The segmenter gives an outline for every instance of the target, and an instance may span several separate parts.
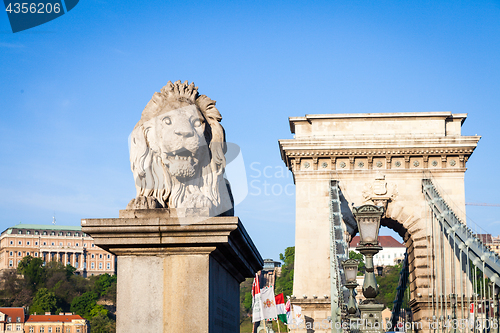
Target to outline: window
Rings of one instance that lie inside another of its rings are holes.
[[[17,323],[20,323],[21,322],[21,318],[19,317],[17,317],[16,320]]]
[[[27,235],[31,234],[31,231],[27,230],[29,231],[26,231],[26,234],[29,234]]]
[[[63,243],[61,242],[60,241],[59,246],[63,246]]]
[[[79,233],[77,232],[73,235],[77,237],[79,236]]]
[[[30,254],[30,252],[27,252],[28,257]]]
[[[95,265],[92,261],[91,265],[91,269],[94,269]]]
[[[45,328],[43,327],[44,326],[40,327],[40,333],[44,333],[45,332]]]
[[[39,235],[39,231],[35,231],[35,235]]]
[[[13,265],[13,261],[11,260],[9,260],[9,267],[12,267]]]
[[[7,326],[6,330],[9,331],[11,331],[11,325],[7,325]]]
[[[56,244],[53,242],[50,244],[53,246]]]
[[[85,247],[87,247],[87,244],[85,243],[82,245]]]
[[[95,244],[92,244],[91,247],[95,247]]]
[[[48,327],[48,333],[52,333],[52,327]]]
[[[11,239],[10,244],[11,245],[13,245],[13,241]]]
[[[99,256],[99,257],[101,260],[103,256],[102,255],[101,253]]]
[[[107,258],[110,259],[110,254],[107,254]]]
[[[110,263],[107,263],[107,270],[110,270],[111,268],[111,267]]]
[[[22,242],[20,241],[18,241],[18,245],[22,245]]]
[[[30,333],[34,333],[34,327],[30,327],[29,331]]]
[[[61,332],[61,328],[60,327],[56,327],[56,331],[55,329],[56,333],[60,333]]]
[[[13,256],[13,252],[11,250],[10,252],[10,256]]]
[[[8,317],[7,321],[10,323],[11,323],[12,319],[11,317]]]
[[[19,229],[18,234],[22,234],[22,231],[20,230]]]
[[[36,247],[38,244],[37,240],[35,243]]]
[[[67,232],[67,236],[71,236],[71,233],[69,232]]]
[[[78,262],[75,262],[75,266],[73,267],[78,268]]]
[[[71,246],[71,243],[69,242],[66,244],[69,246]]]
[[[46,242],[43,242],[44,247],[46,244]]]
[[[58,235],[59,236],[63,236],[63,232],[59,232]]]
[[[77,328],[76,331],[76,333],[80,333],[80,328]]]
[[[16,325],[16,331],[21,331],[22,329],[21,330],[21,325]]]
[[[44,230],[43,235],[47,235],[47,232],[45,231]]]
[[[21,256],[22,255],[20,251],[18,252],[18,256]]]
[[[91,254],[91,258],[94,259],[95,257],[95,255],[93,254]]]
[[[384,255],[382,255],[382,259],[384,259]]]
[[[79,243],[76,243],[77,248],[79,245]]]
[[[102,270],[102,263],[99,263],[99,270]]]
[[[71,328],[69,327],[66,328],[66,333],[71,333]]]
[[[30,241],[27,241],[27,245],[30,245]]]
[[[35,252],[35,257],[38,257],[38,252]]]
[[[50,235],[53,236],[55,235],[55,232],[51,232]],[[49,329],[51,329],[50,326]]]

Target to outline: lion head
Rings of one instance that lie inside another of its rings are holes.
[[[232,209],[231,200],[224,177],[226,145],[223,128],[220,123],[222,117],[215,106],[216,102],[204,95],[198,95],[198,88],[192,83],[178,81],[174,83],[169,82],[160,92],[155,93],[143,111],[140,119],[131,134],[130,151],[131,168],[136,182],[137,197],[130,202],[126,209],[177,208],[208,208],[211,215],[219,215]]]

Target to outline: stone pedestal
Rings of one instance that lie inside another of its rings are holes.
[[[360,304],[359,309],[361,313],[361,325],[359,328],[362,333],[381,333],[385,331],[383,324],[382,312],[385,307],[383,304],[372,304]]]
[[[82,219],[82,231],[92,236],[97,245],[117,256],[117,274],[118,278],[117,299],[117,333],[156,332],[196,333],[209,332],[239,332],[239,284],[247,277],[253,277],[256,271],[262,268],[263,260],[237,217],[200,217],[200,212],[187,212],[183,210],[152,209],[148,210],[120,210],[120,218],[108,219]]]

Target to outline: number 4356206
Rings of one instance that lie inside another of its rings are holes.
[[[37,13],[41,14],[60,13],[61,9],[60,3],[37,3],[9,3],[5,10],[10,13],[14,12],[15,14],[22,13],[33,13],[31,14]]]

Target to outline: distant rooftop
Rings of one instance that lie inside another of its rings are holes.
[[[81,226],[67,226],[51,224],[47,225],[39,224],[24,224],[20,223],[3,231],[2,234],[7,233],[7,234],[11,234],[13,230],[19,229],[24,230],[28,229],[33,230],[47,230],[68,231],[81,231]]]
[[[36,322],[70,322],[73,320],[81,320],[85,319],[78,315],[72,315],[74,314],[70,315],[30,315],[28,318],[27,323]]]
[[[391,248],[398,247],[404,247],[406,246],[395,239],[391,236],[380,236],[378,237],[379,243],[382,247],[386,248],[393,247]],[[355,247],[359,245],[360,240],[359,236],[355,236],[351,241],[349,246],[351,247]]]

